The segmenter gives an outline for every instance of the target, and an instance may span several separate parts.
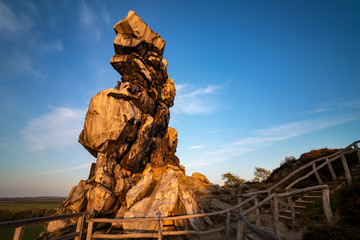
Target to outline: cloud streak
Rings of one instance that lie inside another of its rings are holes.
[[[72,171],[80,169],[90,168],[91,163],[83,163],[85,164],[81,164],[81,165],[69,168],[56,169],[52,170],[45,171],[39,172],[35,172],[24,176],[27,176],[25,177],[33,176],[46,175],[59,173],[64,172]]]
[[[234,142],[225,145],[220,149],[208,153],[208,159],[206,160],[193,161],[186,165],[187,167],[192,166],[202,166],[209,165],[230,159],[247,153],[252,152],[273,144],[277,142],[300,136],[321,130],[327,128],[336,126],[360,119],[360,114],[353,114],[353,115],[337,117],[317,118],[309,119],[301,121],[283,124],[283,125],[276,126],[263,129],[259,129],[251,132],[251,137],[244,138]]]
[[[86,111],[82,109],[74,109],[62,107],[51,107],[51,111],[45,114],[35,118],[30,121],[23,131],[21,131],[21,135],[27,140],[29,144],[29,148],[33,151],[40,151],[48,149],[62,149],[73,145],[77,143],[77,139],[79,134],[82,129],[83,125],[83,121]]]
[[[204,147],[200,145],[195,145],[197,146],[191,146],[187,148],[189,149],[199,149]]]
[[[300,114],[318,114],[332,112],[346,110],[356,110],[360,109],[360,99],[352,99],[352,100],[336,102],[328,103],[323,103],[322,106],[308,111],[304,111],[299,113]]]
[[[13,39],[17,39],[24,35],[24,33],[27,33],[30,27],[33,25],[31,20],[25,15],[21,14],[17,16],[9,6],[2,2],[0,2],[0,29],[2,32],[1,36],[7,38]]]
[[[32,58],[27,54],[13,53],[12,57],[8,60],[8,66],[14,71],[18,73],[29,74],[37,78],[45,78],[45,74],[44,76],[34,65],[34,62]]]
[[[96,40],[100,42],[102,35],[102,28],[100,24],[104,23],[107,25],[111,24],[110,23],[110,16],[105,6],[99,2],[100,5],[98,5],[96,10],[95,10],[88,5],[87,6],[86,2],[83,0],[80,1],[79,14],[80,22],[83,26],[87,28],[88,33],[92,33],[91,34],[96,36]],[[100,15],[98,12],[101,11]]]
[[[213,100],[213,96],[217,94],[219,89],[223,86],[219,85],[210,85],[204,88],[193,89],[192,86],[180,84],[176,86],[177,92],[175,99],[175,103],[173,109],[172,109],[175,114],[200,115],[205,115],[213,113],[218,110],[218,104]]]
[[[57,39],[51,42],[42,42],[38,44],[38,48],[43,52],[49,54],[56,52],[62,52],[64,50],[62,42],[59,40]]]

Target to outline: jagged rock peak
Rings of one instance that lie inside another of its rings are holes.
[[[117,23],[113,27],[117,35],[114,41],[115,49],[116,53],[121,55],[124,54],[128,54],[141,44],[147,43],[148,45],[153,47],[154,52],[158,57],[162,57],[163,52],[165,44],[165,40],[161,39],[160,35],[152,31],[145,22],[143,22],[140,18],[134,11],[130,10],[127,17]],[[126,50],[126,47],[131,48]],[[145,54],[145,51],[141,52]]]
[[[114,42],[115,55],[112,58],[110,62],[116,71],[118,71],[122,76],[122,82],[129,82],[139,87],[144,87],[146,90],[153,89],[157,90],[151,94],[156,95],[161,92],[162,87],[165,83],[170,81],[166,72],[167,64],[166,60],[163,57],[165,42],[159,35],[151,30],[140,18],[135,12],[129,11],[127,17],[115,24],[114,28],[116,35]]]
[[[84,128],[79,137],[79,141],[97,160],[92,165],[88,180],[82,181],[73,188],[68,197],[59,208],[57,214],[84,211],[88,215],[95,213],[100,217],[153,217],[160,212],[162,216],[166,216],[198,213],[203,211],[201,196],[207,196],[216,190],[203,174],[195,174],[191,177],[185,176],[185,168],[181,166],[178,158],[175,154],[178,142],[176,130],[168,126],[170,118],[169,108],[173,105],[175,94],[174,80],[168,78],[166,61],[163,57],[165,42],[144,23],[134,12],[130,11],[126,18],[115,24],[116,37],[114,41],[115,53],[111,60],[111,64],[122,76],[116,87],[102,90],[91,99],[85,119]],[[190,219],[192,220],[175,222],[175,226],[180,228],[205,229],[212,221],[204,219]],[[124,223],[121,227],[125,230],[137,230],[142,231],[156,229],[156,224],[135,224]],[[49,232],[55,228],[48,228]]]

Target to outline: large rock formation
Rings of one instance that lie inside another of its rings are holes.
[[[202,211],[199,205],[201,197],[209,195],[213,187],[203,174],[195,174],[191,177],[185,175],[185,168],[179,164],[179,160],[175,154],[178,140],[176,130],[168,126],[170,115],[169,108],[174,104],[175,90],[174,81],[167,76],[167,63],[163,56],[165,42],[158,34],[154,32],[131,10],[126,17],[114,26],[116,37],[114,41],[115,53],[111,60],[111,64],[122,76],[116,87],[107,89],[100,92],[91,99],[85,121],[84,128],[79,137],[79,141],[97,160],[92,166],[88,180],[82,181],[72,189],[68,197],[58,209],[58,213],[67,213],[85,211],[88,215],[95,212],[98,216],[113,217],[150,217],[160,215],[165,216],[197,213]],[[188,227],[198,230],[204,228],[210,223],[209,219],[202,219],[196,218],[186,223],[178,222],[173,224],[183,228]],[[121,227],[125,229],[151,230],[157,227],[152,223],[124,223]]]

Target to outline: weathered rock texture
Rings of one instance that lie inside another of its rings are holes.
[[[85,211],[88,215],[95,212],[98,216],[113,217],[152,217],[160,214],[166,216],[197,213],[210,208],[201,200],[212,192],[214,188],[203,174],[195,174],[191,177],[186,176],[184,167],[179,164],[179,160],[175,155],[177,144],[177,133],[175,129],[168,127],[170,117],[169,108],[174,104],[175,90],[174,81],[167,76],[167,63],[163,56],[165,42],[144,23],[134,12],[130,11],[126,18],[115,24],[116,37],[114,41],[115,53],[111,60],[111,64],[122,76],[121,80],[114,89],[110,88],[100,92],[91,99],[85,121],[84,128],[79,137],[79,141],[97,160],[92,166],[88,180],[82,181],[72,189],[68,197],[58,209],[58,213],[64,213]],[[177,222],[173,224],[180,228],[205,229],[207,224],[211,224],[211,220],[195,218],[188,221]],[[150,222],[124,224],[120,227],[124,229],[147,230],[155,229],[157,224]],[[201,211],[199,204],[203,206]]]

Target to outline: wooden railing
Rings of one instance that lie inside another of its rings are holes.
[[[159,240],[163,239],[163,236],[186,235],[190,234],[197,235],[203,235],[221,232],[225,231],[226,239],[230,239],[231,221],[231,213],[236,211],[236,213],[239,217],[236,228],[237,239],[242,240],[245,226],[249,231],[261,236],[263,239],[278,240],[280,235],[279,220],[278,198],[286,198],[291,196],[316,190],[323,190],[323,206],[326,217],[330,222],[332,218],[332,214],[330,206],[329,190],[327,185],[321,185],[282,193],[273,193],[258,203],[257,196],[251,196],[237,205],[229,209],[209,213],[205,213],[167,217],[157,216],[159,217],[137,218],[109,219],[104,218],[92,219],[88,219],[87,240],[96,239],[118,239],[141,238],[156,238]],[[181,231],[163,231],[163,221],[173,221],[194,218],[215,216],[216,215],[222,215],[226,213],[226,220],[224,226],[220,226],[206,231],[185,230]],[[93,233],[93,227],[94,223],[111,223],[116,224],[123,223],[126,222],[157,222],[157,230],[149,233],[124,233],[120,234],[98,233]],[[256,219],[259,219],[259,209],[266,204],[271,204],[274,226],[274,234],[268,231],[259,228],[259,223],[257,220],[255,225],[252,225],[246,217],[250,213],[255,212],[256,216]],[[245,210],[241,209],[243,206],[254,201],[254,205]]]
[[[106,219],[108,218],[95,218],[87,220],[88,224],[87,235],[86,240],[97,239],[108,239],[143,238],[154,238],[161,239],[165,236],[184,235],[190,234],[199,235],[205,235],[225,231],[226,239],[230,239],[231,217],[231,213],[239,209],[246,204],[256,198],[255,196],[249,198],[235,206],[229,209],[208,213],[202,213],[196,214],[165,217],[160,216],[156,217],[138,218]],[[226,218],[225,225],[211,229],[212,230],[202,231],[187,230],[179,231],[163,231],[163,221],[174,221],[184,219],[204,217],[204,218],[216,215],[221,215],[226,213]],[[93,223],[123,223],[125,222],[158,222],[158,227],[157,231],[150,233],[135,233],[115,234],[93,233]]]
[[[240,213],[245,216],[254,211],[256,211],[256,219],[260,218],[258,217],[259,213],[258,209],[266,204],[270,204],[272,212],[273,217],[274,229],[274,233],[278,236],[280,236],[279,221],[279,209],[278,198],[284,198],[291,199],[291,197],[295,195],[304,193],[317,190],[322,190],[322,199],[324,212],[326,217],[329,222],[331,221],[333,216],[331,211],[330,204],[329,189],[327,185],[321,185],[295,190],[291,191],[282,193],[273,193],[268,196],[260,202],[251,207],[246,210]],[[295,216],[295,212],[291,201],[289,201],[292,216]],[[256,220],[256,225],[258,228],[259,224]],[[255,195],[250,198],[256,197]]]
[[[73,213],[69,214],[59,215],[44,217],[35,218],[19,220],[15,221],[1,222],[0,225],[0,229],[3,228],[16,228],[14,233],[13,240],[21,240],[23,236],[25,230],[25,226],[28,225],[44,223],[53,221],[58,220],[62,220],[72,218],[79,218],[77,224],[76,231],[53,239],[51,240],[61,240],[72,239],[79,240],[81,239],[81,235],[84,222],[84,213],[80,212],[81,213]]]
[[[294,204],[292,200],[292,196],[318,190],[322,190],[322,204],[325,215],[328,222],[332,222],[333,215],[331,210],[329,189],[328,185],[324,185],[318,171],[326,166],[328,167],[333,180],[337,180],[337,177],[331,163],[336,160],[340,159],[344,169],[346,182],[351,185],[351,175],[345,155],[356,152],[356,154],[359,162],[360,160],[360,150],[358,146],[359,141],[356,141],[344,149],[325,157],[320,158],[306,164],[294,171],[277,183],[267,189],[245,194],[241,194],[240,197],[249,198],[254,198],[254,205],[241,213],[245,216],[255,210],[255,218],[256,226],[259,226],[259,208],[265,204],[270,203],[274,222],[274,232],[278,237],[280,233],[279,226],[279,213],[278,198],[287,198],[291,214],[292,223],[295,219],[295,213]],[[285,187],[286,192],[280,193],[272,193],[272,190],[286,183],[289,179],[310,166],[313,167],[311,171],[293,181]],[[293,186],[311,176],[313,173],[320,185],[292,190]],[[259,197],[264,194],[268,194],[263,201],[258,202]],[[240,227],[244,225],[244,223],[239,223]],[[315,165],[321,163],[319,166]]]
[[[341,159],[345,174],[347,183],[351,184],[351,177],[350,172],[345,155],[356,152],[358,160],[360,161],[360,150],[358,146],[359,140],[344,149],[337,152],[326,157],[322,157],[304,165],[291,173],[286,177],[268,189],[240,195],[247,198],[240,201],[241,202],[232,208],[215,212],[166,217],[161,216],[145,218],[125,218],[119,219],[91,218],[87,220],[88,224],[86,240],[97,239],[154,238],[161,239],[165,236],[191,234],[202,235],[221,232],[225,231],[226,239],[230,239],[231,219],[231,213],[236,212],[238,219],[236,232],[238,240],[243,238],[245,226],[250,231],[260,236],[264,239],[274,240],[278,240],[280,235],[279,222],[279,209],[278,198],[287,198],[289,205],[292,219],[295,219],[295,212],[292,200],[292,196],[318,190],[322,190],[322,198],[323,208],[326,218],[330,222],[333,216],[331,211],[328,185],[324,185],[318,171],[327,165],[331,175],[335,181],[337,177],[330,163],[338,159]],[[59,240],[71,239],[80,240],[82,230],[84,223],[84,213],[69,214],[38,218],[7,222],[0,223],[0,228],[8,228],[15,227],[14,240],[21,240],[25,229],[25,225],[35,224],[76,217],[78,217],[76,232],[65,235],[54,239]],[[204,217],[205,218],[216,215],[222,215],[226,213],[226,220],[224,225],[205,231],[186,230],[180,231],[163,231],[163,225],[164,221],[175,221],[177,220]],[[155,232],[141,233],[110,234],[108,233],[93,233],[94,223],[123,223],[125,222],[157,222],[158,228]],[[265,230],[258,228],[260,224],[260,208],[266,204],[270,204],[272,212],[274,225],[274,234]],[[303,176],[298,178],[285,187],[286,192],[280,193],[272,193],[272,190],[283,184],[295,175],[312,165],[312,170]],[[300,189],[292,190],[291,187],[312,175],[314,174],[320,185]],[[255,226],[249,222],[246,216],[255,211]],[[253,201],[254,205],[244,210],[245,205]],[[260,196],[266,192],[268,196],[259,202]],[[322,162],[319,166],[315,165]]]
[[[240,213],[238,217],[237,230],[237,240],[242,240],[244,235],[244,228],[246,227],[249,231],[255,233],[258,237],[259,235],[262,239],[269,240],[280,240],[280,238],[273,233],[269,231],[259,228],[250,223],[248,219],[243,215]]]
[[[313,170],[301,177],[295,180],[285,187],[286,190],[288,190],[296,184],[314,174],[320,184],[324,184],[323,183],[318,173],[318,170],[326,166],[328,166],[331,175],[334,180],[338,179],[337,178],[333,168],[330,163],[340,158],[345,172],[347,184],[351,184],[351,177],[348,165],[346,160],[345,155],[356,152],[358,160],[360,161],[360,150],[358,146],[360,140],[355,142],[354,142],[345,148],[328,156],[319,158],[312,161],[304,165],[292,172],[280,181],[275,184],[271,186],[267,189],[258,191],[243,195],[244,196],[250,196],[262,194],[266,193],[269,195],[276,188],[280,186],[289,181],[293,176],[307,168],[312,166]],[[316,164],[323,161],[325,162],[316,167]]]

